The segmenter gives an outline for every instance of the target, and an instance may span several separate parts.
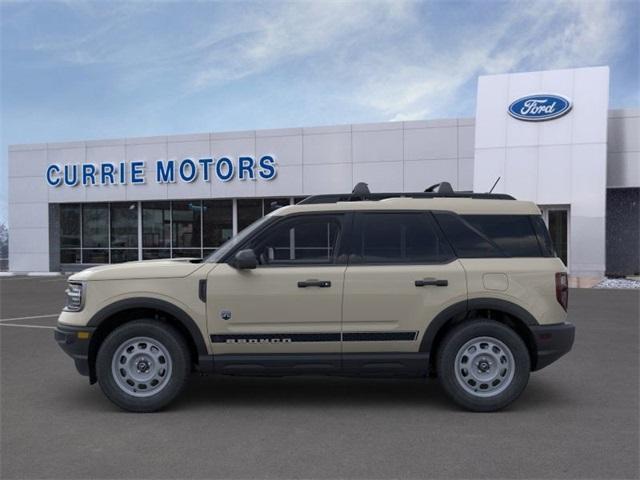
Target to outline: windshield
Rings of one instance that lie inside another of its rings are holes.
[[[205,262],[216,263],[220,261],[220,259],[227,255],[234,247],[241,243],[256,230],[269,220],[270,216],[266,216],[257,220],[227,241],[214,252],[204,259]]]

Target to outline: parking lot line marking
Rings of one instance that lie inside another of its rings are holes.
[[[55,329],[55,327],[51,326],[30,325],[8,324],[10,323],[0,323],[0,326],[20,327],[25,328],[34,328],[51,329]]]
[[[40,315],[35,316],[19,317],[0,319],[0,323],[13,321],[24,320],[36,319],[45,318],[58,317],[59,315],[57,312],[56,314]]]

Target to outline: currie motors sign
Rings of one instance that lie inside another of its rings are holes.
[[[52,187],[68,186],[73,187],[78,185],[87,186],[114,185],[138,185],[145,184],[148,177],[159,184],[180,182],[189,183],[200,181],[209,182],[213,179],[222,182],[227,182],[234,179],[245,180],[262,180],[269,181],[275,178],[277,173],[275,157],[271,155],[264,155],[257,160],[250,156],[241,156],[235,160],[230,157],[193,159],[187,158],[180,161],[171,159],[167,160],[157,160],[149,169],[145,161],[87,163],[59,165],[61,164],[48,164],[45,176],[48,185]]]
[[[511,103],[508,108],[509,114],[514,118],[525,121],[543,121],[558,118],[564,115],[570,111],[572,107],[571,101],[567,98],[559,95],[551,94],[537,94],[520,98]]]

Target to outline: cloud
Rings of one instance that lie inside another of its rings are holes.
[[[257,3],[190,3],[188,12],[160,2],[115,2],[107,9],[98,3],[67,1],[62,5],[80,21],[53,33],[35,35],[30,47],[54,65],[67,64],[79,67],[106,66],[113,77],[114,88],[132,91],[151,80],[164,79],[174,83],[175,97],[195,95],[252,77],[259,78],[256,88],[270,75],[281,73],[296,81],[310,86],[309,95],[328,95],[356,108],[370,110],[373,118],[404,120],[445,114],[464,96],[472,96],[468,90],[478,75],[523,70],[560,68],[598,64],[606,61],[625,41],[620,37],[625,28],[624,10],[618,4],[602,1],[565,0],[561,2],[471,3],[464,5],[464,13],[441,24],[442,11],[450,6],[443,2],[420,3],[402,0],[374,1],[283,2]]]
[[[537,70],[563,68],[599,64],[606,61],[622,43],[621,36],[624,31],[624,18],[615,5],[605,2],[567,2],[542,3],[538,2],[513,4],[493,21],[482,24],[478,23],[460,30],[461,38],[458,43],[429,44],[419,34],[411,38],[413,55],[409,57],[394,54],[392,46],[388,52],[377,52],[376,57],[385,59],[378,65],[365,58],[355,67],[360,77],[369,79],[356,93],[357,102],[380,112],[390,120],[414,120],[448,111],[463,95],[460,89],[473,82],[478,75],[524,70]],[[448,56],[432,55],[439,50],[448,51]]]
[[[250,15],[242,23],[254,26],[251,30],[236,36],[235,41],[230,43],[216,35],[215,40],[200,46],[206,54],[204,65],[192,78],[191,85],[196,88],[202,88],[242,78],[272,69],[288,61],[316,55],[322,53],[327,54],[345,44],[349,44],[354,37],[359,37],[365,33],[375,35],[375,29],[386,22],[404,18],[409,4],[403,0],[390,0],[369,2],[346,2],[342,1],[282,3],[279,8]]]

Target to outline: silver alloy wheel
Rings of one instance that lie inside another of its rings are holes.
[[[166,386],[171,375],[172,369],[172,359],[166,347],[158,340],[146,337],[134,337],[123,342],[116,350],[112,360],[112,375],[119,388],[129,395],[136,397],[148,397],[156,394]]]
[[[468,341],[459,349],[455,359],[455,375],[458,382],[466,392],[478,397],[490,397],[500,394],[510,385],[514,377],[515,369],[515,362],[511,350],[501,341],[492,337],[477,337]]]

